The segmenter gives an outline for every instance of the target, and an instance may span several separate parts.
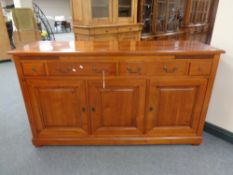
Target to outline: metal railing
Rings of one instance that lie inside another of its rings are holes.
[[[34,2],[33,3],[33,10],[35,14],[37,21],[38,22],[43,25],[45,30],[46,30],[47,34],[48,34],[46,40],[55,40],[54,32],[53,31],[51,25],[50,25],[48,20],[46,16],[39,6]]]

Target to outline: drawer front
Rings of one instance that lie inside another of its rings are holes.
[[[191,62],[190,75],[198,76],[199,74],[199,76],[202,75],[209,75],[211,71],[212,64],[212,60],[194,60],[192,61]]]
[[[126,27],[121,27],[117,30],[120,32],[128,32],[139,31],[139,27],[137,26],[130,26]]]
[[[95,76],[96,75],[102,75],[103,71],[104,71],[106,75],[116,75],[116,64],[114,63],[95,63],[79,62],[81,63],[73,62],[75,63],[68,62],[70,63],[64,62],[60,62],[56,63],[48,63],[48,71],[49,75],[81,75],[86,76],[91,75]]]
[[[130,32],[132,33],[122,33],[118,34],[118,39],[121,40],[139,40],[139,33],[135,32]]]
[[[105,35],[95,35],[90,37],[91,40],[96,41],[107,41],[116,40],[117,38],[117,34],[107,34]]]
[[[98,34],[96,35],[101,34],[106,34],[117,33],[117,28],[101,28],[99,29],[94,29],[94,34]]]
[[[121,75],[147,75],[151,76],[156,75],[166,75],[164,76],[171,75],[187,75],[188,73],[189,68],[189,64],[188,62],[180,61],[162,61],[160,62],[147,62],[129,63],[120,63],[119,67],[119,71]]]
[[[22,63],[23,74],[26,76],[41,76],[46,75],[45,66],[43,63]]]

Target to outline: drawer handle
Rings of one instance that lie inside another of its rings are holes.
[[[104,70],[106,72],[108,71],[104,69],[100,69],[95,68],[91,69],[94,70],[92,71],[98,74],[102,74]]]
[[[140,74],[141,72],[141,68],[138,68],[134,70],[130,69],[132,68],[127,68],[128,73],[133,74]]]
[[[102,73],[102,70],[94,68],[93,67],[93,72],[98,73],[98,74]]]
[[[72,72],[76,72],[78,71],[74,68],[72,68]]]
[[[73,72],[73,73],[77,72],[77,69],[75,68],[65,68],[67,69],[56,68],[56,71],[60,73],[68,73]]]
[[[175,67],[170,70],[169,70],[167,66],[164,66],[163,69],[164,72],[169,73],[175,73],[178,69],[179,68]]]

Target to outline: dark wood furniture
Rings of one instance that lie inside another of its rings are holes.
[[[142,39],[181,39],[200,40],[198,41],[209,43],[211,38],[216,13],[219,0],[140,0],[139,3],[139,22],[143,22],[144,26],[142,34]]]
[[[50,145],[92,145],[117,144],[200,144],[202,140],[202,133],[211,93],[220,56],[224,51],[193,41],[127,41],[83,42],[38,42],[24,46],[23,48],[12,52],[24,98],[33,135],[33,144],[37,146]]]

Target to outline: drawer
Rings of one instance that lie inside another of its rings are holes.
[[[138,63],[133,62],[129,63],[130,62],[126,63],[121,62],[119,66],[119,71],[121,75],[147,75],[151,76],[156,75],[166,75],[164,76],[171,75],[187,75],[188,73],[189,67],[189,63],[184,61],[161,61],[159,62],[136,62]]]
[[[104,69],[106,75],[116,75],[116,63],[98,63],[80,62],[59,62],[54,63],[48,63],[48,71],[49,75],[79,75],[83,76],[94,75],[92,76],[99,75],[97,76],[102,75]]]
[[[117,28],[100,28],[98,29],[94,29],[94,34],[98,34],[96,35],[101,34],[106,34],[117,33]]]
[[[131,32],[129,33],[122,33],[118,34],[118,39],[121,40],[138,40],[139,38],[139,33],[135,32]]]
[[[22,63],[23,74],[27,76],[41,76],[46,75],[45,67],[44,63]]]
[[[137,26],[129,26],[125,27],[121,27],[117,30],[120,32],[128,32],[139,31],[139,27]]]
[[[107,34],[105,35],[95,35],[90,37],[91,40],[96,41],[107,41],[116,40],[117,38],[117,34]]]
[[[190,71],[190,75],[198,76],[199,74],[199,76],[202,75],[209,75],[211,71],[212,64],[212,60],[192,60],[191,63]]]

